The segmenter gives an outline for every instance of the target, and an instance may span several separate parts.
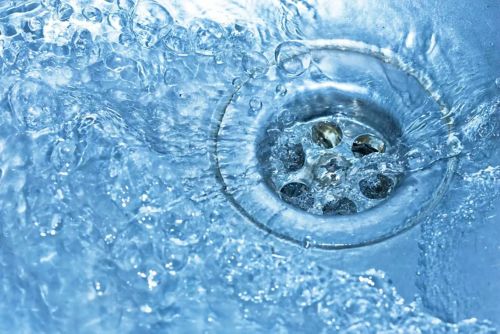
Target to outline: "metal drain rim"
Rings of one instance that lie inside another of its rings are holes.
[[[215,171],[216,180],[220,184],[222,192],[231,204],[242,216],[262,230],[283,240],[299,245],[328,250],[352,248],[365,246],[381,242],[400,234],[413,227],[435,207],[446,191],[453,176],[458,161],[457,157],[446,157],[446,167],[440,183],[433,195],[432,201],[426,203],[412,218],[406,219],[404,224],[395,226],[390,232],[381,234],[369,239],[352,243],[346,242],[319,242],[313,238],[312,241],[307,235],[307,231],[303,231],[302,238],[291,236],[287,229],[281,230],[272,225],[272,219],[262,223],[238,201],[229,190],[230,186],[226,181],[223,174],[219,157],[219,140],[221,133],[222,123],[234,95],[240,88],[232,93],[218,105],[213,121],[213,144],[211,157]],[[375,58],[391,65],[413,77],[434,101],[439,105],[442,117],[446,122],[450,134],[452,128],[448,110],[443,101],[439,99],[439,94],[430,90],[431,82],[426,75],[413,69],[399,59],[395,54],[388,50],[379,48],[360,42],[341,40],[318,40],[316,41],[301,41],[302,43],[325,50],[344,51],[352,52]],[[288,210],[290,214],[298,213],[294,210]],[[276,217],[283,212],[278,211],[274,213]]]

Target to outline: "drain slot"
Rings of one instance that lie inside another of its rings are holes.
[[[357,137],[354,141],[352,147],[352,151],[354,155],[359,158],[373,153],[383,153],[385,150],[385,143],[380,139],[372,135],[368,134],[364,134]]]

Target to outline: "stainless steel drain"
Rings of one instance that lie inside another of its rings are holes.
[[[412,227],[437,203],[446,189],[455,166],[452,130],[446,107],[435,97],[424,77],[399,61],[395,56],[371,46],[343,41],[304,41],[300,52],[306,52],[312,61],[308,70],[291,77],[280,65],[271,67],[265,77],[250,78],[221,110],[214,132],[214,162],[218,179],[228,200],[247,219],[265,231],[290,242],[325,249],[337,249],[363,246],[384,240]],[[260,107],[257,112],[252,107],[257,99]]]
[[[284,106],[286,118],[277,117],[275,122],[269,122],[266,133],[257,144],[257,157],[262,168],[261,172],[268,185],[285,201],[312,214],[321,215],[345,215],[358,213],[376,206],[390,195],[403,175],[405,168],[404,148],[398,141],[402,133],[397,121],[384,111],[374,105],[357,100],[338,105],[338,94],[330,94],[327,89],[301,94]],[[294,122],[290,125],[289,114],[294,114]],[[302,109],[304,105],[308,106],[307,110]]]

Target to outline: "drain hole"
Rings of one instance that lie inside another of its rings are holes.
[[[296,206],[304,210],[309,210],[314,204],[314,199],[309,192],[309,187],[303,183],[297,182],[291,182],[286,184],[281,188],[280,193],[282,199],[288,203]]]
[[[353,143],[352,148],[353,155],[359,158],[370,154],[380,152],[378,153],[383,153],[385,150],[385,143],[380,139],[374,136],[369,134],[364,134],[366,135],[361,135],[356,138]]]
[[[361,193],[366,197],[370,199],[382,199],[387,197],[394,188],[394,181],[390,178],[382,174],[377,174],[372,176],[371,176],[360,181],[359,185]]]
[[[291,172],[297,171],[303,167],[305,162],[305,153],[302,144],[286,144],[283,148],[283,150],[280,150],[279,157],[286,171]]]
[[[355,203],[351,200],[347,198],[344,197],[336,201],[331,201],[325,204],[322,209],[324,215],[348,215],[353,214],[357,212],[357,207]]]
[[[313,142],[325,148],[332,148],[340,143],[342,139],[342,132],[340,128],[336,124],[329,122],[319,122],[312,127],[312,138]]]

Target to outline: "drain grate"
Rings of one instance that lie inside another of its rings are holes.
[[[395,137],[402,135],[396,120],[391,119],[392,127],[385,127],[386,134],[376,128],[378,118],[384,115],[384,123],[391,117],[365,103],[361,106],[364,119],[370,119],[370,125],[356,119],[356,113],[349,105],[333,108],[325,108],[315,105],[318,99],[313,97],[307,101],[301,99],[287,108],[287,116],[292,112],[297,113],[296,118],[307,118],[288,126],[278,116],[278,121],[270,124],[266,132],[271,138],[262,138],[259,147],[259,151],[271,153],[260,158],[264,172],[264,176],[270,187],[276,191],[284,201],[310,213],[320,215],[345,215],[358,213],[372,208],[389,196],[402,176],[405,166],[404,156],[398,149]],[[315,108],[320,108],[319,116],[309,119],[302,109],[302,103],[306,103],[316,115]],[[266,150],[263,146],[271,146],[270,151]],[[360,111],[359,101],[356,112]]]
[[[337,249],[357,247],[383,241],[412,227],[433,208],[445,192],[456,164],[456,158],[449,154],[452,131],[445,106],[426,87],[430,86],[415,71],[374,47],[355,42],[341,41],[310,41],[308,47],[301,48],[311,60],[308,70],[291,77],[279,66],[271,66],[265,76],[254,77],[240,86],[229,102],[223,106],[214,133],[214,163],[218,180],[227,199],[245,218],[266,232],[288,241],[305,246],[326,249]],[[257,99],[259,103],[258,111],[252,106]]]

